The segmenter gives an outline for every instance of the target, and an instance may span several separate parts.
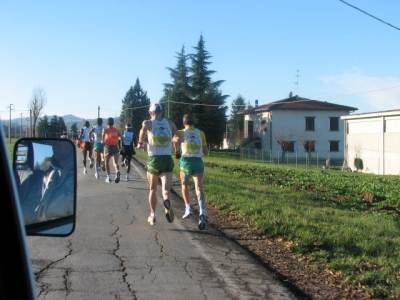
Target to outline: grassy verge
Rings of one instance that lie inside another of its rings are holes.
[[[8,153],[11,164],[12,162],[14,146],[15,142],[19,139],[15,138],[11,138],[11,144],[9,143],[9,139],[6,140],[8,149]]]
[[[378,176],[354,173],[311,171],[296,170],[285,167],[273,167],[255,162],[251,163],[240,161],[229,153],[214,152],[209,156],[204,156],[206,167],[204,189],[207,195],[208,205],[212,205],[231,218],[245,222],[255,228],[261,229],[268,235],[281,237],[290,242],[292,251],[301,259],[313,264],[318,268],[328,269],[343,279],[343,283],[349,284],[355,288],[362,289],[376,298],[400,299],[400,201],[399,176]],[[174,172],[178,174],[177,163]],[[146,153],[140,153],[145,159]]]

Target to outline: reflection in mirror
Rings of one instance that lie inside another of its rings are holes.
[[[24,222],[26,226],[26,231],[28,235],[52,235],[65,236],[71,234],[74,229],[75,220],[76,188],[76,156],[74,144],[70,141],[65,139],[21,139],[15,144],[14,151],[14,170],[19,192],[20,203]]]

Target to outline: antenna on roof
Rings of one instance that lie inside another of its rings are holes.
[[[299,85],[299,81],[298,78],[300,77],[299,72],[299,70],[297,70],[297,74],[296,77],[297,79],[295,84],[297,85],[297,97],[299,94],[298,89]]]

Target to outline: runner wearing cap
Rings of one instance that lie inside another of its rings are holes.
[[[133,134],[132,125],[128,123],[125,127],[125,130],[122,135],[123,135],[124,139],[121,141],[122,145],[120,151],[122,161],[121,165],[122,167],[126,167],[127,172],[126,175],[126,181],[130,180],[129,176],[130,170],[130,164],[132,157],[135,154],[134,145],[136,148],[137,144],[137,139],[134,133]]]
[[[172,135],[175,134],[181,139],[183,138],[181,134],[174,123],[170,120],[163,118],[163,109],[161,105],[157,103],[150,106],[149,112],[151,119],[143,121],[138,140],[138,149],[143,148],[145,139],[147,136],[148,144],[148,158],[146,167],[147,173],[147,177],[149,184],[149,203],[151,213],[147,221],[152,225],[156,224],[157,187],[158,179],[161,178],[162,188],[162,194],[164,201],[165,215],[169,223],[174,221],[174,215],[169,198],[172,181],[172,172],[174,167],[174,163],[171,156],[172,150]]]
[[[102,145],[102,132],[105,127],[105,126],[101,125],[103,124],[103,119],[98,117],[97,121],[96,126],[93,127],[89,133],[90,136],[94,136],[94,147],[93,147],[95,162],[95,176],[97,180],[99,177],[99,172],[101,169],[105,172],[104,157],[103,151],[104,145],[103,143]]]

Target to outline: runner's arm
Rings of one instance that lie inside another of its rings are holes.
[[[138,141],[136,136],[133,132],[133,138],[132,142],[134,147],[136,147],[138,143]]]
[[[209,152],[208,149],[205,135],[203,131],[200,131],[202,142],[202,151],[204,155],[208,155]]]
[[[106,128],[103,128],[102,131],[102,138],[101,143],[105,143],[105,140]]]
[[[151,121],[147,120],[146,120],[142,122],[142,127],[139,133],[139,136],[137,144],[139,149],[144,147],[144,142],[145,138],[147,135],[147,131],[152,129],[150,127]]]
[[[182,134],[177,128],[174,122],[170,120],[168,120],[170,127],[173,133],[178,137],[178,141],[182,141],[183,140],[183,136]]]

